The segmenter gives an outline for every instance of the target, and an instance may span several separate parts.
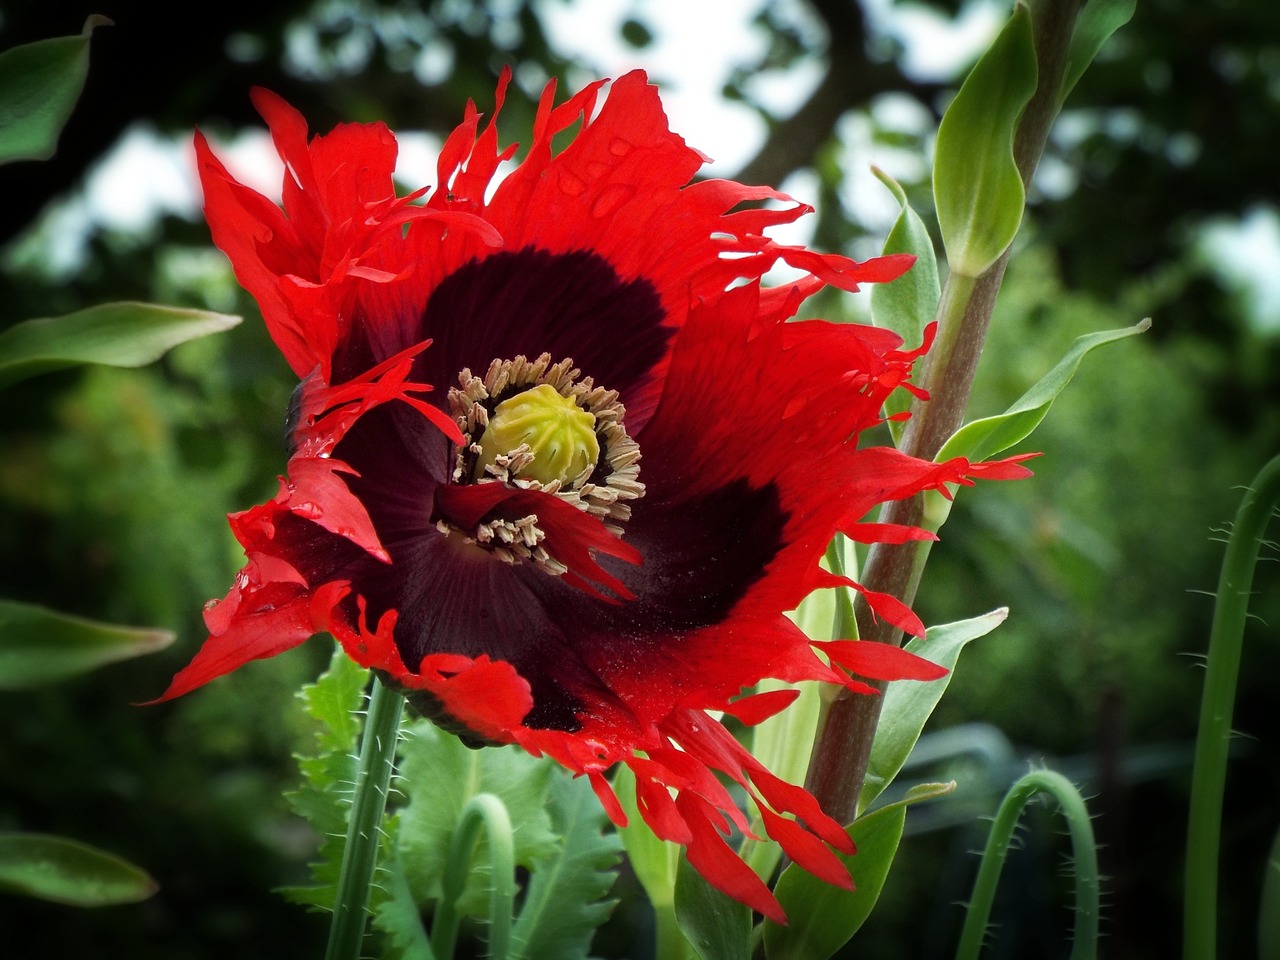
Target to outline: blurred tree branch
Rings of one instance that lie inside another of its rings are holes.
[[[809,0],[810,7],[822,21],[828,35],[827,68],[821,81],[809,98],[792,116],[772,122],[768,138],[756,155],[735,175],[735,179],[748,184],[779,184],[790,174],[809,165],[832,134],[838,121],[847,111],[868,105],[875,97],[888,92],[899,92],[914,97],[937,116],[941,116],[934,101],[945,85],[911,80],[894,61],[877,61],[870,55],[868,28],[860,0]]]

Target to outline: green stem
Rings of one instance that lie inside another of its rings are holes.
[[[329,939],[325,960],[356,960],[360,957],[367,917],[371,886],[379,848],[390,780],[393,772],[404,696],[386,687],[375,677],[369,699],[368,713],[362,742],[346,841],[340,871]]]
[[[1217,879],[1223,802],[1236,686],[1241,659],[1245,621],[1255,566],[1268,522],[1280,500],[1280,455],[1264,465],[1245,495],[1235,519],[1220,574],[1209,645],[1193,771],[1185,872],[1184,957],[1188,960],[1210,960],[1217,954]]]
[[[456,906],[471,873],[472,852],[483,826],[490,858],[490,892],[488,956],[494,960],[506,960],[509,950],[516,889],[515,880],[514,832],[509,814],[503,802],[494,794],[482,793],[473,797],[465,806],[451,841],[442,881],[442,893],[432,926],[431,943],[435,956],[445,960],[453,957],[461,916]]]
[[[1096,958],[1099,920],[1099,877],[1095,840],[1089,815],[1082,797],[1069,780],[1054,771],[1038,770],[1024,775],[1008,791],[996,815],[982,859],[957,950],[957,960],[977,960],[987,927],[998,881],[1014,830],[1026,805],[1038,793],[1044,792],[1054,797],[1067,820],[1073,848],[1075,883],[1075,924],[1071,960],[1090,960]]]
[[[899,444],[901,451],[931,461],[948,438],[961,426],[995,302],[1010,255],[1009,249],[978,278],[949,275],[939,308],[938,342],[933,346],[920,383],[932,397],[926,404],[915,403]],[[806,786],[828,813],[841,822],[850,822],[855,816],[883,698],[840,693],[825,712],[813,749]],[[1082,0],[1039,0],[1031,6],[1040,82],[1018,125],[1014,143],[1014,158],[1025,185],[1030,183],[1055,117],[1074,24]],[[866,589],[889,594],[911,606],[929,554],[927,542],[913,541],[902,544],[875,544],[869,549],[860,580]],[[865,602],[857,603],[859,635],[864,640],[899,644],[902,632],[871,613]],[[917,527],[925,523],[924,496],[884,504],[879,521]]]

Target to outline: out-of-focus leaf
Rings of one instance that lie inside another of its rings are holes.
[[[60,317],[35,319],[20,323],[0,333],[0,388],[39,374],[85,363],[124,367],[137,367],[153,362],[174,346],[195,338],[227,330],[240,322],[239,317],[199,310],[130,302],[120,302],[100,305]]]
[[[866,810],[872,802],[896,777],[919,738],[925,724],[946,690],[952,675],[951,671],[945,677],[926,682],[891,682],[884,691],[881,714],[868,763],[867,773],[859,799],[858,810]],[[906,646],[906,650],[953,671],[964,646],[972,640],[990,633],[1007,618],[1008,610],[1001,608],[979,617],[929,628],[925,637],[913,639]]]
[[[117,856],[79,842],[56,836],[22,833],[0,833],[0,888],[46,900],[75,906],[90,907],[132,903],[147,899],[157,891],[158,885],[146,872]]]
[[[1060,104],[1064,101],[1106,41],[1117,30],[1131,19],[1136,6],[1136,0],[1089,0],[1082,8],[1073,32],[1068,51],[1068,61],[1059,97]]]
[[[751,955],[752,914],[748,907],[714,888],[689,863],[686,856],[681,855],[679,862],[675,887],[675,909],[681,931],[701,960],[749,960]]]
[[[38,606],[0,599],[0,690],[12,690],[38,686],[71,677],[110,663],[142,655],[162,649],[173,642],[174,636],[170,631],[116,626],[59,613]]]
[[[951,273],[973,278],[982,275],[1003,253],[1015,238],[1023,213],[1026,193],[1013,156],[1013,140],[1020,115],[1036,89],[1037,69],[1030,17],[1027,7],[1018,4],[1009,22],[973,69],[944,114],[938,130],[933,182],[937,215]]]
[[[0,54],[0,164],[21,160],[44,160],[54,156],[59,135],[79,97],[88,71],[90,35],[95,27],[112,23],[107,18],[95,15],[88,18],[80,35],[47,39],[9,49]]]
[[[1273,960],[1280,957],[1280,831],[1275,837],[1265,865],[1259,914],[1259,931],[1258,936],[1260,960]]]
[[[770,960],[826,960],[851,939],[872,911],[883,887],[903,834],[907,805],[936,798],[951,792],[956,785],[952,784],[926,784],[913,788],[903,799],[857,819],[846,830],[858,849],[854,856],[839,855],[855,880],[856,890],[845,890],[822,881],[793,864],[784,871],[775,888],[775,893],[786,912],[789,923],[784,926],[765,920],[764,936],[766,955]]]
[[[1096,347],[1144,332],[1150,328],[1150,320],[1144,320],[1131,327],[1089,334],[1078,338],[1058,363],[1039,381],[1003,413],[966,424],[946,441],[936,458],[939,463],[958,456],[964,456],[976,463],[990,458],[1027,438],[1043,420],[1053,402],[1075,375],[1083,358]]]

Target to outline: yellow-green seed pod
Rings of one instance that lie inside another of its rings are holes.
[[[476,478],[484,477],[486,466],[493,464],[498,456],[510,453],[526,443],[533,454],[533,460],[517,472],[519,476],[548,484],[556,480],[566,484],[597,463],[600,451],[595,431],[595,416],[579,407],[573,397],[564,397],[550,384],[541,384],[498,403],[479,441],[482,450],[476,465]]]

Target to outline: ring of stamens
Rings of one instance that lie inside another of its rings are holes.
[[[510,360],[493,360],[484,376],[475,376],[468,367],[459,372],[459,385],[448,390],[449,408],[465,439],[457,451],[451,480],[457,484],[499,482],[552,495],[599,519],[619,537],[631,513],[631,501],[643,496],[644,486],[639,480],[640,448],[624,428],[625,408],[615,391],[594,385],[591,377],[583,377],[570,358],[553,364],[547,352],[532,361],[522,355]],[[546,383],[592,416],[600,456],[577,476],[543,482],[520,474],[536,457],[527,443],[497,454],[478,472],[476,466],[484,451],[479,442],[497,406],[507,399]],[[559,576],[568,569],[556,560],[534,513],[514,520],[501,518],[477,524],[474,530],[462,530],[447,520],[437,520],[437,528],[447,535],[460,532],[467,542],[484,547],[509,564],[529,560],[546,572]]]

